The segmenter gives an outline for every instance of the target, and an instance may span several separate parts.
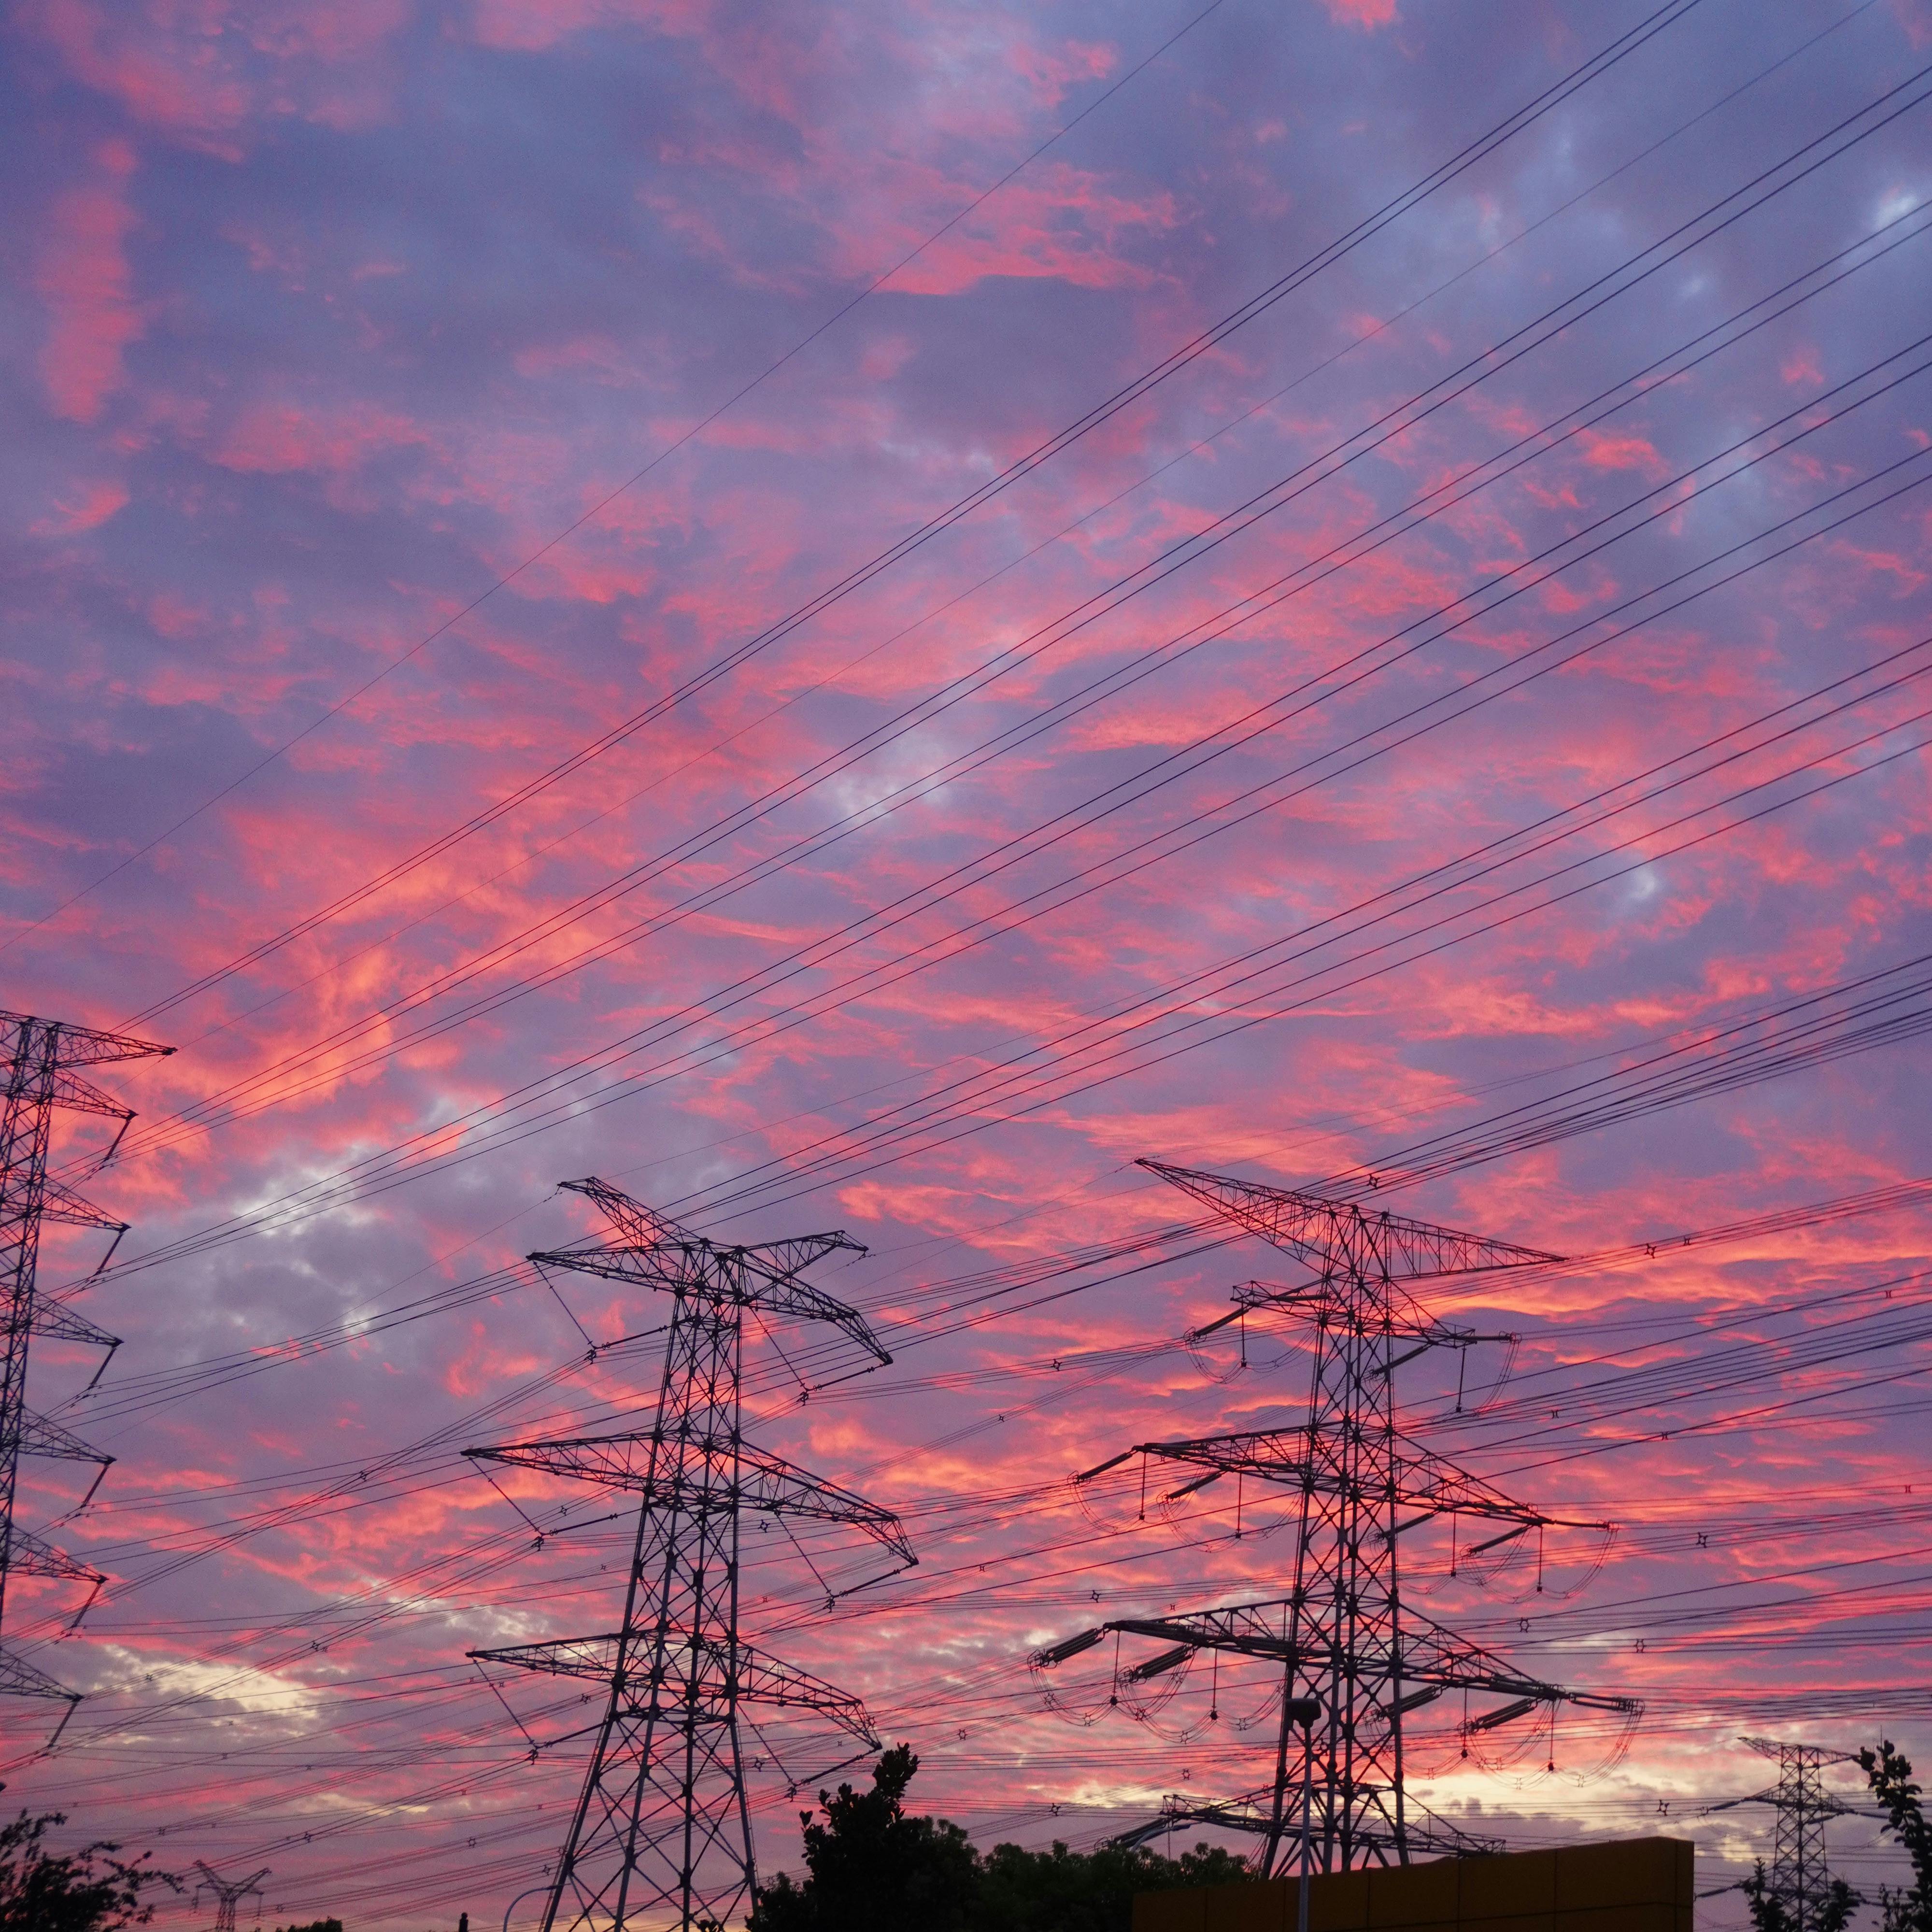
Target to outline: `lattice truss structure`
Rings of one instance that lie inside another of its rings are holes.
[[[1861,1808],[1839,1798],[1826,1786],[1823,1774],[1826,1767],[1857,1764],[1856,1754],[1809,1744],[1748,1736],[1741,1742],[1778,1766],[1778,1784],[1769,1790],[1709,1808],[1712,1812],[1762,1804],[1774,1810],[1773,1850],[1766,1884],[1767,1893],[1782,1906],[1793,1932],[1815,1932],[1832,1895],[1833,1882],[1826,1856],[1826,1828],[1832,1818],[1856,1814]]]
[[[1214,1825],[1259,1836],[1262,1873],[1407,1862],[1413,1854],[1487,1848],[1421,1808],[1406,1791],[1405,1720],[1451,1692],[1461,1695],[1461,1747],[1569,1706],[1611,1714],[1628,1727],[1641,1712],[1634,1700],[1572,1690],[1532,1676],[1417,1612],[1402,1598],[1397,1554],[1405,1534],[1444,1517],[1471,1538],[1465,1556],[1478,1559],[1557,1526],[1610,1534],[1610,1526],[1550,1516],[1517,1502],[1406,1436],[1397,1421],[1396,1371],[1426,1351],[1501,1340],[1437,1321],[1401,1284],[1545,1264],[1554,1256],[1336,1202],[1148,1161],[1142,1163],[1236,1224],[1308,1265],[1316,1279],[1300,1286],[1251,1282],[1234,1291],[1235,1310],[1210,1330],[1264,1308],[1299,1319],[1312,1332],[1307,1418],[1301,1427],[1139,1444],[1078,1479],[1083,1484],[1139,1456],[1144,1482],[1164,1463],[1186,1475],[1159,1500],[1168,1504],[1232,1478],[1251,1494],[1298,1499],[1292,1593],[1272,1600],[1113,1622],[1035,1652],[1031,1664],[1049,1702],[1072,1711],[1060,1688],[1072,1660],[1112,1639],[1112,1677],[1102,1706],[1144,1713],[1148,1690],[1202,1656],[1239,1659],[1279,1667],[1279,1723],[1272,1783],[1242,1797],[1205,1804],[1178,1798],[1121,1842],[1143,1843],[1182,1823]]]
[[[167,1054],[172,1048],[15,1012],[0,1012],[0,1053],[5,1054],[6,1095],[0,1126],[0,1318],[5,1327],[0,1348],[0,1622],[4,1620],[7,1580],[13,1574],[88,1585],[89,1594],[72,1622],[76,1624],[106,1580],[14,1520],[20,1460],[25,1454],[94,1464],[96,1486],[112,1460],[26,1405],[29,1340],[37,1335],[102,1348],[101,1369],[119,1342],[78,1313],[65,1298],[43,1292],[37,1280],[42,1225],[47,1221],[104,1232],[112,1238],[101,1268],[127,1228],[49,1174],[49,1158],[56,1110],[64,1109],[117,1121],[119,1126],[95,1171],[111,1160],[133,1113],[84,1078],[80,1069]],[[65,1701],[70,1714],[78,1696],[13,1651],[0,1647],[0,1694]]]
[[[217,1911],[214,1932],[237,1932],[238,1902],[244,1898],[260,1893],[260,1881],[269,1875],[270,1868],[261,1868],[245,1880],[224,1880],[204,1862],[196,1860],[195,1869],[202,1875],[196,1888],[197,1898],[203,1889],[212,1892],[216,1899]]]
[[[482,1460],[638,1492],[638,1519],[620,1624],[596,1636],[470,1652],[472,1658],[600,1684],[607,1696],[585,1779],[553,1876],[542,1926],[620,1932],[626,1926],[722,1924],[748,1907],[756,1875],[740,1737],[742,1707],[760,1705],[826,1720],[872,1752],[880,1743],[860,1701],[746,1643],[739,1630],[742,1531],[747,1517],[846,1526],[879,1546],[896,1570],[916,1561],[896,1516],[745,1440],[740,1413],[745,1320],[751,1312],[825,1323],[841,1331],[878,1365],[891,1360],[860,1315],[807,1283],[803,1270],[830,1252],[864,1251],[841,1232],[738,1247],[706,1241],[596,1179],[566,1184],[595,1202],[617,1234],[612,1243],[532,1256],[532,1260],[671,1294],[672,1314],[656,1413],[648,1428],[613,1435],[470,1449]]]

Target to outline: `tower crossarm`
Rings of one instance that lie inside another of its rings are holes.
[[[0,1694],[28,1696],[68,1702],[70,1707],[81,1702],[81,1694],[70,1690],[56,1680],[8,1650],[0,1648]]]
[[[52,1097],[53,1104],[70,1110],[92,1114],[127,1123],[133,1119],[134,1111],[82,1078],[68,1065],[57,1063],[53,1075]]]
[[[129,1036],[61,1023],[57,1023],[57,1066],[69,1069],[172,1054],[176,1049]],[[10,1033],[16,1050],[22,1032],[49,1028],[50,1022],[10,1011],[0,1011],[0,1041]],[[4,1048],[0,1048],[0,1058],[6,1057]]]
[[[1340,1495],[1348,1491],[1355,1479],[1322,1458],[1310,1456],[1305,1429],[1238,1432],[1196,1440],[1145,1443],[1076,1479],[1084,1481],[1135,1454],[1209,1471],[1209,1480],[1232,1474],[1313,1493]],[[1612,1524],[1552,1516],[1517,1502],[1476,1477],[1424,1450],[1412,1448],[1390,1456],[1390,1483],[1382,1499],[1409,1515],[1395,1527],[1394,1534],[1441,1516],[1471,1516],[1530,1530],[1548,1527],[1608,1532]],[[1197,1481],[1184,1486],[1191,1490],[1206,1486]]]
[[[616,1242],[534,1253],[529,1259],[633,1284],[705,1295],[714,1300],[799,1318],[825,1322],[841,1329],[883,1366],[892,1360],[860,1312],[802,1280],[802,1270],[832,1252],[864,1254],[864,1246],[838,1230],[747,1246],[713,1244],[595,1177],[561,1184],[596,1202],[620,1238]]]
[[[686,1709],[686,1686],[689,1679],[710,1676],[716,1684],[716,1700],[722,1710],[734,1696],[784,1709],[808,1710],[824,1717],[874,1750],[881,1742],[862,1700],[741,1642],[735,1648],[735,1672],[728,1649],[713,1636],[668,1632],[664,1654],[679,1658],[671,1695],[664,1696],[665,1684],[652,1682],[648,1668],[637,1674],[620,1674],[620,1634],[616,1633],[470,1652],[468,1658],[554,1676],[577,1678],[616,1688],[633,1715],[676,1720]]]
[[[1701,1807],[1696,1814],[1701,1816],[1754,1805],[1778,1806],[1786,1801],[1786,1795],[1777,1787]],[[1848,1802],[1828,1792],[1817,1792],[1806,1808],[1815,1815],[1822,1816],[1874,1816],[1883,1814]]]
[[[892,1512],[764,1450],[746,1445],[741,1449],[744,1508],[754,1512],[856,1526],[893,1554],[904,1567],[917,1562],[900,1520]]]
[[[1423,1685],[1486,1692],[1538,1704],[1598,1711],[1634,1718],[1642,1714],[1642,1702],[1624,1695],[1580,1690],[1534,1678],[1514,1668],[1504,1660],[1415,1611],[1407,1610],[1400,1664],[1400,1676]],[[1507,1707],[1471,1720],[1471,1729],[1486,1729],[1511,1720],[1515,1711]]]
[[[59,1424],[32,1410],[22,1410],[19,1444],[21,1453],[56,1460],[94,1463],[104,1471],[116,1460],[110,1454],[96,1450]]]
[[[1105,1841],[1112,1847],[1126,1850],[1150,1844],[1180,1826],[1206,1826],[1267,1837],[1280,1831],[1272,1789],[1265,1789],[1228,1800],[1197,1803],[1178,1796],[1168,1798],[1158,1814],[1140,1825]],[[1431,1814],[1420,1822],[1410,1822],[1406,1834],[1409,1852],[1436,1856],[1491,1856],[1506,1850],[1505,1840],[1470,1834]]]
[[[893,1360],[862,1315],[799,1278],[800,1270],[827,1253],[841,1251],[864,1254],[864,1246],[838,1231],[744,1250],[747,1272],[756,1280],[751,1299],[756,1306],[796,1318],[823,1321],[839,1328],[883,1366]]]
[[[30,1318],[30,1331],[35,1336],[113,1350],[119,1347],[121,1339],[112,1335],[66,1304],[41,1294],[34,1295]]]
[[[1332,1327],[1358,1318],[1358,1304],[1347,1283],[1327,1278],[1298,1286],[1285,1286],[1256,1280],[1237,1285],[1232,1292],[1235,1317],[1250,1312],[1286,1311]],[[1420,1343],[1426,1347],[1467,1348],[1485,1342],[1514,1343],[1520,1338],[1510,1332],[1483,1332],[1437,1319],[1408,1298],[1392,1291],[1390,1306],[1375,1317],[1373,1332]],[[1210,1327],[1222,1326],[1234,1316],[1228,1316]]]
[[[16,1523],[7,1526],[0,1540],[0,1556],[10,1570],[43,1578],[104,1584],[106,1578],[101,1574]]]
[[[44,1192],[40,1212],[44,1220],[76,1226],[95,1228],[118,1234],[125,1232],[127,1226],[50,1178],[44,1180]]]
[[[1169,1648],[1141,1666],[1126,1666],[1120,1673],[1124,1682],[1141,1682],[1172,1666],[1174,1651],[1210,1651],[1247,1657],[1306,1671],[1321,1670],[1334,1661],[1328,1648],[1299,1646],[1294,1634],[1293,1599],[1276,1600],[1157,1617],[1117,1619],[1033,1654],[1034,1667],[1048,1670],[1112,1634],[1136,1636]],[[1471,1720],[1471,1728],[1480,1731],[1512,1720],[1532,1704],[1568,1706],[1634,1715],[1641,1706],[1629,1698],[1571,1690],[1529,1676],[1427,1620],[1415,1617],[1396,1654],[1387,1658],[1344,1658],[1349,1675],[1369,1664],[1384,1668],[1394,1684],[1411,1683],[1425,1690],[1464,1690],[1501,1696],[1514,1702]]]
[[[1180,1189],[1226,1218],[1308,1264],[1319,1274],[1336,1272],[1364,1279],[1412,1280],[1547,1264],[1562,1258],[1555,1255],[1378,1211],[1366,1211],[1358,1204],[1142,1159],[1138,1164]]]
[[[731,1510],[847,1525],[872,1538],[908,1567],[916,1561],[903,1528],[895,1514],[750,1444],[722,1438],[700,1444],[698,1458],[654,1459],[652,1434],[631,1433],[467,1449],[469,1456],[642,1493],[649,1507],[704,1511]]]
[[[1178,1796],[1169,1798],[1158,1812],[1138,1826],[1106,1840],[1109,1847],[1127,1851],[1152,1844],[1180,1825],[1203,1826],[1258,1834],[1270,1831],[1271,1792],[1264,1792],[1224,1801],[1195,1804]]]
[[[1756,1753],[1783,1764],[1800,1760],[1817,1768],[1829,1765],[1851,1766],[1860,1763],[1858,1754],[1826,1747],[1792,1743],[1756,1736],[1741,1736],[1738,1741]]]
[[[826,1718],[873,1750],[881,1748],[882,1741],[862,1700],[760,1652],[740,1649],[742,1694],[753,1700],[777,1708],[811,1710]]]

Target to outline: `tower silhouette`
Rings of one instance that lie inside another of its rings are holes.
[[[1822,1774],[1827,1766],[1857,1763],[1856,1754],[1814,1745],[1747,1736],[1740,1742],[1778,1765],[1778,1781],[1769,1790],[1708,1808],[1712,1812],[1756,1804],[1768,1805],[1774,1810],[1773,1855],[1764,1882],[1764,1894],[1780,1909],[1790,1932],[1816,1932],[1840,1888],[1828,1870],[1825,1833],[1830,1819],[1852,1814],[1853,1808],[1826,1789]]]
[[[202,1876],[196,1890],[208,1889],[214,1892],[217,1901],[217,1916],[214,1932],[236,1932],[238,1903],[242,1898],[260,1891],[260,1881],[268,1874],[270,1868],[262,1868],[245,1880],[225,1881],[203,1862],[197,1859],[195,1868]]]
[[[88,1583],[97,1592],[105,1579],[15,1522],[19,1462],[23,1454],[97,1464],[96,1484],[112,1460],[26,1405],[28,1346],[34,1334],[100,1346],[111,1354],[117,1342],[64,1303],[44,1294],[37,1281],[42,1223],[50,1221],[105,1232],[117,1243],[125,1227],[48,1174],[54,1112],[61,1108],[118,1120],[123,1132],[133,1113],[87,1082],[79,1069],[172,1053],[172,1048],[15,1012],[0,1012],[0,1054],[4,1055],[5,1099],[0,1112],[0,1620],[10,1573]],[[0,1693],[66,1701],[70,1714],[78,1696],[9,1649],[0,1648]],[[119,1144],[119,1131],[95,1168],[105,1166]]]
[[[1145,1160],[1141,1164],[1310,1268],[1316,1279],[1300,1287],[1251,1282],[1236,1290],[1234,1314],[1266,1308],[1298,1316],[1312,1328],[1312,1363],[1306,1420],[1300,1427],[1143,1444],[1085,1473],[1082,1483],[1134,1458],[1180,1466],[1190,1474],[1164,1501],[1192,1494],[1226,1478],[1300,1492],[1292,1594],[1277,1600],[1113,1622],[1034,1653],[1032,1666],[1044,1679],[1109,1634],[1117,1637],[1112,1702],[1204,1652],[1260,1660],[1282,1669],[1281,1712],[1273,1781],[1258,1792],[1212,1805],[1177,1803],[1125,1838],[1142,1842],[1181,1822],[1210,1823],[1259,1835],[1264,1875],[1285,1868],[1292,1846],[1314,1870],[1408,1861],[1413,1851],[1474,1850],[1477,1841],[1417,1808],[1406,1791],[1405,1719],[1452,1690],[1506,1700],[1463,1720],[1466,1740],[1569,1705],[1636,1718],[1634,1700],[1572,1691],[1527,1675],[1412,1608],[1399,1588],[1398,1538],[1426,1522],[1445,1516],[1480,1526],[1474,1557],[1557,1526],[1607,1531],[1608,1525],[1570,1523],[1524,1506],[1410,1438],[1396,1419],[1395,1371],[1430,1348],[1466,1348],[1489,1338],[1437,1320],[1416,1301],[1402,1282],[1534,1265],[1555,1256],[1334,1201]],[[1132,1636],[1164,1646],[1152,1657],[1124,1664],[1119,1640]]]
[[[817,1713],[875,1750],[880,1744],[860,1702],[746,1644],[739,1631],[741,1522],[748,1514],[848,1526],[876,1541],[902,1567],[915,1561],[896,1516],[746,1441],[740,1419],[744,1318],[748,1310],[831,1324],[881,1365],[891,1359],[859,1313],[808,1285],[802,1271],[830,1252],[864,1251],[841,1232],[744,1246],[719,1245],[692,1234],[598,1180],[566,1184],[596,1202],[617,1234],[615,1241],[533,1256],[532,1260],[670,1293],[674,1302],[656,1411],[649,1428],[611,1435],[470,1449],[476,1458],[639,1492],[639,1513],[620,1626],[598,1636],[470,1652],[472,1657],[607,1686],[604,1713],[550,1886],[542,1925],[616,1932],[634,1924],[720,1925],[749,1903],[756,1873],[740,1742],[739,1706],[747,1701]]]

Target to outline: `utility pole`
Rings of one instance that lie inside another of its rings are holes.
[[[28,1340],[36,1334],[100,1346],[110,1355],[118,1342],[37,1286],[40,1229],[45,1220],[101,1230],[118,1241],[127,1228],[48,1175],[53,1113],[62,1108],[118,1120],[120,1128],[94,1172],[110,1161],[133,1114],[82,1078],[79,1069],[172,1053],[169,1047],[0,1010],[0,1055],[4,1055],[6,1090],[0,1120],[0,1618],[10,1573],[88,1583],[96,1593],[105,1579],[14,1522],[19,1460],[23,1454],[96,1463],[96,1486],[112,1460],[26,1406]],[[0,1694],[65,1701],[69,1716],[79,1697],[11,1651],[0,1647]]]
[[[1827,1861],[1825,1832],[1831,1818],[1854,1814],[1855,1808],[1826,1789],[1821,1774],[1827,1766],[1856,1764],[1856,1754],[1813,1745],[1747,1736],[1740,1742],[1778,1766],[1778,1782],[1770,1790],[1708,1808],[1711,1813],[1751,1804],[1768,1804],[1774,1810],[1773,1855],[1764,1890],[1782,1909],[1791,1932],[1816,1932],[1834,1891]]]
[[[195,1868],[203,1875],[196,1888],[197,1897],[202,1889],[213,1890],[217,1900],[217,1917],[214,1932],[237,1932],[237,1904],[243,1897],[260,1892],[260,1881],[268,1875],[271,1868],[261,1868],[246,1880],[225,1881],[203,1862],[197,1860]]]
[[[881,1365],[891,1360],[860,1315],[806,1283],[802,1270],[830,1252],[864,1251],[841,1232],[748,1246],[722,1246],[695,1235],[600,1180],[565,1184],[596,1203],[616,1233],[614,1241],[531,1256],[532,1261],[670,1293],[674,1304],[656,1414],[647,1429],[608,1436],[474,1448],[465,1453],[482,1460],[640,1492],[641,1499],[620,1624],[598,1636],[470,1652],[470,1657],[604,1685],[607,1701],[589,1767],[550,1886],[542,1926],[622,1932],[628,1927],[723,1925],[750,1904],[756,1872],[739,1735],[740,1704],[760,1702],[819,1714],[874,1751],[880,1742],[860,1702],[746,1644],[739,1631],[740,1530],[746,1516],[846,1526],[877,1542],[902,1568],[916,1560],[896,1516],[745,1441],[740,1412],[744,1319],[748,1311],[830,1324]]]
[[[1312,1328],[1312,1365],[1306,1421],[1301,1427],[1139,1444],[1076,1479],[1084,1483],[1130,1460],[1178,1466],[1187,1478],[1160,1500],[1172,1502],[1225,1480],[1300,1492],[1293,1592],[1285,1598],[1161,1616],[1120,1619],[1034,1653],[1032,1666],[1042,1677],[1111,1635],[1116,1638],[1112,1702],[1207,1651],[1280,1666],[1282,1712],[1272,1783],[1226,1804],[1176,1804],[1120,1842],[1140,1843],[1180,1822],[1213,1824],[1259,1835],[1264,1875],[1283,1871],[1298,1848],[1303,1870],[1407,1862],[1414,1850],[1473,1850],[1478,1842],[1432,1816],[1418,1820],[1405,1788],[1404,1720],[1454,1690],[1505,1700],[1462,1721],[1467,1740],[1566,1706],[1618,1714],[1633,1723],[1641,1708],[1633,1700],[1571,1691],[1528,1676],[1416,1611],[1401,1598],[1397,1538],[1443,1516],[1478,1526],[1474,1556],[1556,1526],[1608,1531],[1609,1525],[1568,1522],[1520,1504],[1410,1438],[1396,1420],[1395,1371],[1424,1351],[1495,1340],[1437,1321],[1399,1283],[1540,1264],[1556,1256],[1318,1197],[1146,1161],[1141,1164],[1309,1266],[1316,1279],[1304,1286],[1245,1284],[1226,1322],[1262,1308],[1296,1316]],[[1120,1640],[1131,1636],[1162,1646],[1154,1655],[1124,1664]]]

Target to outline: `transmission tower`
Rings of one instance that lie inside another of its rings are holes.
[[[1709,1808],[1712,1812],[1750,1804],[1766,1804],[1774,1809],[1773,1856],[1765,1890],[1782,1907],[1792,1932],[1814,1932],[1833,1894],[1833,1882],[1826,1858],[1826,1825],[1834,1817],[1853,1814],[1855,1808],[1825,1788],[1822,1774],[1827,1766],[1856,1763],[1856,1754],[1806,1744],[1748,1736],[1740,1742],[1778,1765],[1778,1782],[1770,1790]]]
[[[238,1903],[243,1897],[260,1892],[260,1881],[268,1874],[270,1868],[262,1868],[245,1880],[224,1881],[203,1862],[197,1860],[195,1868],[203,1876],[196,1890],[212,1889],[217,1899],[217,1915],[214,1932],[236,1932]]]
[[[715,1245],[594,1179],[566,1184],[594,1201],[618,1235],[612,1243],[533,1256],[532,1260],[670,1293],[673,1310],[656,1414],[649,1428],[616,1435],[470,1449],[478,1458],[641,1492],[621,1625],[598,1636],[470,1652],[472,1657],[608,1686],[605,1712],[550,1889],[542,1925],[617,1932],[632,1924],[721,1925],[750,1901],[755,1865],[738,1733],[741,1702],[818,1713],[875,1751],[880,1744],[861,1702],[745,1643],[739,1634],[740,1542],[742,1518],[758,1515],[854,1527],[905,1566],[915,1561],[897,1517],[744,1440],[740,1399],[744,1321],[748,1311],[830,1323],[881,1365],[891,1360],[861,1316],[802,1280],[806,1268],[833,1251],[864,1252],[841,1232],[746,1246]]]
[[[1334,1201],[1149,1162],[1140,1163],[1312,1268],[1316,1279],[1297,1288],[1252,1282],[1236,1291],[1234,1315],[1266,1307],[1302,1318],[1314,1331],[1307,1418],[1302,1427],[1140,1444],[1079,1478],[1084,1482],[1134,1458],[1181,1466],[1190,1476],[1162,1500],[1172,1502],[1227,1478],[1300,1492],[1293,1594],[1283,1599],[1161,1617],[1118,1620],[1034,1654],[1034,1669],[1048,1673],[1112,1634],[1117,1636],[1114,1697],[1177,1668],[1202,1651],[1244,1656],[1282,1667],[1282,1714],[1272,1784],[1245,1797],[1206,1807],[1178,1802],[1126,1840],[1141,1843],[1182,1822],[1219,1825],[1259,1835],[1264,1876],[1286,1869],[1292,1857],[1322,1871],[1408,1861],[1412,1852],[1485,1848],[1425,1810],[1405,1793],[1404,1718],[1454,1690],[1507,1700],[1463,1721],[1464,1741],[1566,1705],[1636,1717],[1633,1700],[1574,1692],[1527,1676],[1407,1606],[1398,1588],[1397,1538],[1426,1522],[1446,1516],[1478,1526],[1474,1557],[1556,1526],[1598,1530],[1528,1509],[1412,1440],[1396,1423],[1394,1371],[1426,1350],[1496,1340],[1437,1321],[1400,1282],[1534,1265],[1556,1257]],[[1118,1637],[1150,1639],[1165,1648],[1144,1661],[1122,1667]]]
[[[19,1460],[22,1454],[96,1463],[96,1486],[112,1459],[94,1450],[58,1425],[27,1408],[25,1400],[29,1338],[36,1334],[100,1346],[110,1355],[118,1342],[65,1304],[39,1292],[36,1280],[41,1226],[46,1220],[108,1232],[116,1243],[127,1228],[47,1174],[54,1110],[62,1108],[118,1120],[120,1129],[94,1170],[107,1165],[133,1113],[83,1078],[79,1069],[172,1053],[172,1048],[17,1013],[0,1011],[0,1052],[5,1054],[6,1096],[0,1124],[0,1319],[4,1322],[4,1354],[0,1354],[0,1617],[10,1573],[87,1583],[96,1592],[105,1579],[14,1522]],[[0,1693],[65,1701],[70,1715],[78,1696],[11,1652],[0,1648]]]

